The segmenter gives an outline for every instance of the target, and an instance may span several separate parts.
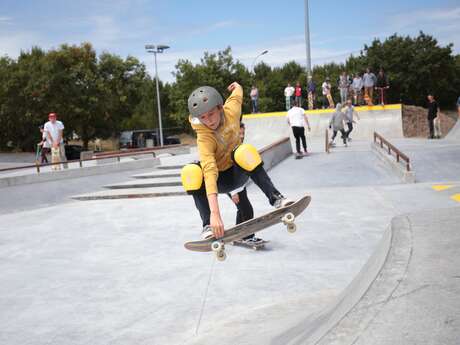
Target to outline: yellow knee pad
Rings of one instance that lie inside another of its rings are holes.
[[[251,172],[255,169],[262,164],[262,159],[259,153],[255,147],[249,144],[242,144],[236,148],[233,152],[233,160],[238,166],[247,171]]]
[[[201,188],[203,181],[203,173],[201,167],[197,164],[187,164],[182,168],[181,173],[181,178],[182,184],[185,190],[185,191],[189,192],[198,190]]]

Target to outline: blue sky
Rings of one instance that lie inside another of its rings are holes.
[[[84,41],[91,42],[98,53],[106,51],[125,57],[131,54],[147,64],[149,72],[153,71],[153,57],[145,52],[144,47],[147,43],[168,45],[172,47],[159,57],[158,62],[160,78],[165,81],[173,81],[172,71],[177,60],[181,58],[197,63],[205,51],[216,52],[231,45],[234,57],[249,67],[260,52],[266,49],[270,52],[258,59],[272,66],[279,66],[293,59],[305,65],[304,16],[304,0],[276,1],[235,1],[115,0],[78,0],[68,1],[46,0],[39,1],[25,0],[0,0],[0,55],[17,56],[21,50],[28,50],[35,45],[46,49],[55,48],[64,43],[79,44]],[[451,0],[429,1],[425,0],[389,1],[371,2],[350,0],[346,1],[331,0],[327,1],[310,0],[310,23],[312,58],[313,65],[331,61],[342,62],[351,53],[358,53],[365,43],[370,43],[374,37],[384,38],[394,33],[416,35],[421,30],[436,37],[441,44],[453,43],[455,52],[460,54],[460,2]]]

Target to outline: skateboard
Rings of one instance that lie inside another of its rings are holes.
[[[309,110],[313,110],[314,106],[313,101],[313,94],[312,92],[308,92],[308,108]]]
[[[329,103],[329,107],[332,108],[336,107],[335,106],[334,102],[330,93],[329,92],[326,96]]]
[[[35,164],[38,165],[40,164],[40,159],[42,150],[42,146],[39,144],[38,143],[36,149]]]
[[[268,242],[270,241],[262,240],[256,243],[251,244],[243,241],[241,240],[237,240],[232,242],[232,245],[237,246],[249,248],[255,250],[263,249],[264,248],[266,243],[270,243]]]
[[[53,148],[55,147],[51,148],[51,162],[54,163],[59,163],[60,161],[60,152],[59,148]],[[53,170],[60,170],[60,165],[58,164],[53,164],[52,167]]]
[[[234,242],[276,224],[281,223],[285,225],[288,232],[292,233],[296,231],[295,217],[304,211],[311,201],[311,197],[306,195],[293,203],[284,207],[272,211],[260,216],[226,229],[223,237],[219,239],[212,237],[210,239],[187,242],[184,245],[186,249],[199,252],[207,252],[214,251],[216,258],[220,261],[224,261],[227,256],[225,252],[225,244]]]
[[[295,153],[294,156],[296,160],[298,159],[302,159],[303,158],[303,154],[301,154]]]

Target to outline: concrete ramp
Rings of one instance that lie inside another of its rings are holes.
[[[460,142],[460,121],[457,121],[453,128],[451,129],[447,135],[446,134],[445,140],[457,142]]]
[[[460,213],[458,207],[409,214],[394,218],[375,253],[363,269],[330,309],[321,314],[316,320],[302,327],[298,325],[274,340],[274,344],[358,345],[423,344],[457,344],[460,337],[460,291],[459,279],[460,253],[457,249],[460,245],[460,234],[457,227],[460,222]]]
[[[368,107],[368,106],[355,108],[360,119],[354,126],[352,135],[353,139],[362,140],[369,140],[373,138],[373,132],[376,131],[383,135],[386,139],[397,138],[403,138],[402,115],[402,108],[400,104],[395,105],[377,106]],[[286,119],[287,112],[276,112],[272,113],[243,115],[243,121],[246,126],[246,141],[260,148],[284,137],[291,135],[291,131]],[[322,109],[320,110],[306,111],[312,131],[307,134],[310,138],[323,138],[334,109]]]

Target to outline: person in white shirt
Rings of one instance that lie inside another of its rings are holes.
[[[294,94],[295,91],[294,86],[293,88],[289,82],[284,90],[285,99],[286,103],[286,109],[287,111],[292,108],[291,107],[292,98]]]
[[[300,148],[300,141],[302,141],[302,145],[304,150],[303,156],[308,154],[305,134],[305,126],[307,126],[309,131],[311,130],[307,115],[305,114],[305,110],[299,106],[298,102],[295,100],[294,106],[288,111],[287,116],[287,120],[292,129],[292,131],[296,141],[296,150],[298,155],[302,155]]]
[[[364,88],[362,77],[359,75],[361,74],[356,73],[354,78],[352,84],[353,95],[354,105],[361,105],[362,101],[362,92],[363,86]]]
[[[65,153],[65,148],[63,138],[63,134],[64,126],[62,122],[57,120],[57,113],[49,113],[48,117],[49,121],[45,123],[44,127],[44,131],[46,138],[48,144],[51,149],[55,148],[59,148],[60,159],[62,163],[67,161]],[[63,166],[67,169],[67,164]]]
[[[330,79],[327,77],[323,83],[322,85],[323,103],[323,108],[327,107],[328,106],[330,108],[334,108],[334,104],[331,93],[332,87],[331,82],[330,84]]]

